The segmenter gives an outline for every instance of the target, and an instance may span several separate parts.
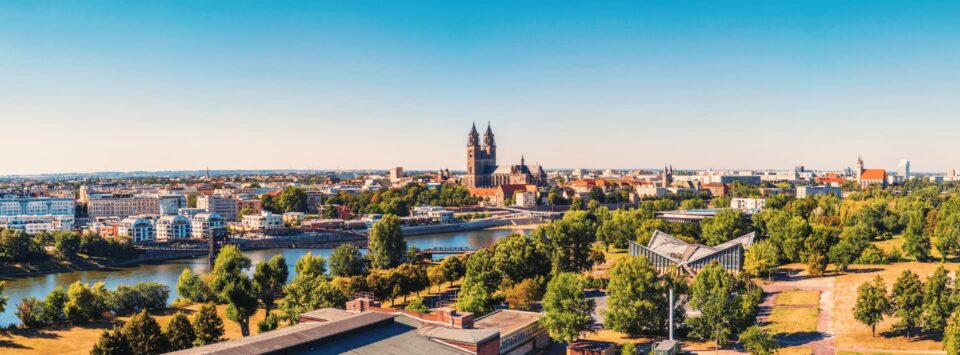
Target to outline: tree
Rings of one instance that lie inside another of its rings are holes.
[[[916,258],[919,262],[929,260],[931,248],[931,240],[929,235],[925,233],[924,228],[925,224],[925,214],[923,210],[911,210],[906,213],[908,221],[905,229],[903,235],[904,242],[903,249],[906,255]]]
[[[905,329],[908,339],[914,327],[919,324],[923,309],[923,285],[918,275],[909,270],[904,270],[895,282],[893,286],[891,298],[891,308],[899,318],[898,322],[894,325],[895,329]]]
[[[427,268],[427,275],[431,286],[438,286],[438,292],[440,292],[440,285],[446,280],[446,276],[445,271],[442,265],[435,265]]]
[[[69,259],[75,256],[79,250],[80,242],[80,236],[78,233],[68,232],[59,232],[54,235],[54,242],[55,240],[54,248],[62,259]]]
[[[228,245],[222,248],[214,263],[211,282],[211,288],[221,300],[225,300],[228,304],[226,315],[228,319],[238,323],[242,336],[249,336],[249,319],[256,311],[258,303],[252,280],[243,272],[251,266],[251,260],[242,254],[235,245]]]
[[[754,277],[758,277],[765,272],[769,275],[771,270],[777,266],[778,254],[776,246],[768,240],[761,240],[753,244],[746,252],[743,266],[746,273]]]
[[[548,284],[546,293],[543,302],[543,307],[545,314],[540,320],[541,324],[553,339],[569,342],[577,339],[582,332],[590,329],[593,323],[592,312],[595,306],[593,300],[586,298],[581,282],[577,278],[575,274],[565,272],[556,275]]]
[[[617,248],[626,248],[629,241],[635,239],[638,231],[641,228],[643,220],[642,215],[639,210],[630,210],[618,209],[613,211],[610,218],[602,223],[597,230],[597,239],[604,243],[605,250],[608,250],[611,245]]]
[[[748,328],[740,334],[739,338],[745,350],[747,350],[750,354],[763,355],[771,355],[776,353],[779,345],[774,336],[764,329],[763,329],[755,325]]]
[[[466,267],[466,271],[463,284],[457,302],[457,309],[461,311],[472,312],[478,315],[482,315],[492,311],[491,299],[500,282],[500,275],[496,268],[493,256],[493,252],[488,248],[484,248],[467,257]]]
[[[196,337],[194,341],[194,346],[200,346],[220,342],[224,334],[224,328],[223,321],[217,313],[216,307],[212,304],[204,304],[198,311],[192,323],[194,333]]]
[[[950,298],[951,291],[949,285],[949,276],[947,270],[941,265],[927,279],[923,286],[923,302],[922,323],[925,329],[934,331],[944,329],[946,326],[953,308]]]
[[[859,286],[857,300],[853,310],[855,319],[860,322],[871,327],[873,336],[875,336],[876,326],[882,319],[884,315],[890,311],[890,303],[884,283],[883,279],[879,275],[871,282],[866,282]]]
[[[171,318],[164,329],[164,334],[168,340],[170,345],[169,350],[174,351],[191,348],[196,338],[193,327],[185,314],[181,312],[176,312]]]
[[[2,313],[5,309],[6,304],[8,300],[8,296],[0,296],[0,313]],[[0,295],[2,295],[5,287],[5,281],[0,281]]]
[[[105,309],[104,300],[86,284],[77,281],[70,285],[67,291],[67,300],[63,307],[64,312],[67,318],[72,322],[76,324],[80,324],[94,321],[100,319]],[[101,288],[103,284],[98,284]]]
[[[543,245],[537,243],[527,236],[520,234],[512,234],[498,241],[494,248],[494,253],[493,258],[497,269],[506,277],[515,283],[525,279],[546,276],[550,271],[550,260],[548,254]]]
[[[534,237],[549,247],[552,268],[551,273],[556,274],[566,272],[578,272],[589,269],[593,264],[588,260],[592,244],[596,238],[595,227],[586,211],[568,211],[561,219],[554,221],[544,228],[534,231]]]
[[[345,277],[362,275],[366,272],[363,257],[357,247],[351,244],[344,243],[334,250],[330,257],[330,275],[336,277]]]
[[[708,218],[701,222],[702,236],[704,243],[710,246],[717,245],[744,234],[749,230],[744,212],[737,209],[725,208],[719,211],[713,218]]]
[[[122,333],[127,338],[134,355],[148,355],[159,354],[167,352],[170,346],[169,341],[161,330],[161,328],[154,318],[145,311],[141,311],[133,316],[123,327]]]
[[[205,302],[211,300],[211,292],[206,284],[201,280],[200,276],[195,273],[189,268],[184,268],[178,279],[177,290],[178,293],[181,298],[194,302]]]
[[[370,230],[368,246],[371,265],[376,268],[385,268],[394,267],[400,264],[403,260],[406,250],[406,243],[404,242],[399,219],[396,215],[387,214],[379,221],[374,224]]]
[[[440,265],[443,270],[445,277],[445,281],[449,282],[451,287],[455,281],[460,279],[464,275],[465,271],[465,265],[462,257],[458,256],[448,256],[442,260]]]
[[[275,303],[275,295],[282,291],[284,285],[289,275],[289,271],[283,254],[273,255],[267,262],[258,263],[253,276],[253,284],[257,297],[262,303],[265,309],[265,314],[268,316]]]
[[[92,355],[133,355],[134,353],[127,339],[123,334],[121,328],[118,326],[108,330],[104,330],[96,343],[90,353]]]
[[[107,292],[105,297],[106,307],[116,315],[127,315],[136,313],[142,310],[158,310],[166,308],[170,290],[168,286],[155,282],[140,282],[130,286],[126,285],[119,285],[116,290],[111,292]]]
[[[701,313],[699,317],[688,319],[688,324],[692,327],[691,335],[698,338],[714,340],[718,347],[724,346],[732,334],[736,334],[747,326],[745,320],[750,318],[755,311],[756,301],[746,287],[715,261],[709,264],[698,272],[690,288],[689,303],[692,309]]]
[[[612,269],[610,281],[607,287],[608,305],[604,314],[605,326],[616,331],[626,333],[633,337],[644,334],[651,335],[660,335],[667,329],[667,316],[670,312],[668,299],[669,285],[660,278],[656,269],[645,257],[628,257],[617,262]]]
[[[960,315],[956,312],[950,317],[948,326],[944,329],[943,343],[944,349],[948,355],[956,355],[960,354]]]
[[[415,298],[409,302],[405,308],[406,311],[421,313],[428,313],[430,309],[425,306],[420,298]]]
[[[335,286],[327,280],[325,275],[324,260],[321,256],[314,256],[309,251],[296,262],[295,269],[297,274],[291,282],[284,287],[285,296],[283,304],[283,313],[287,320],[295,322],[300,314],[312,310],[322,308],[342,308],[347,300],[345,295]]]
[[[505,299],[510,309],[529,311],[532,310],[534,303],[537,299],[540,292],[540,287],[533,279],[525,279],[504,292]]]

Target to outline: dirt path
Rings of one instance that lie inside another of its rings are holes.
[[[765,293],[765,298],[760,305],[760,322],[766,322],[773,308],[776,297],[781,292],[792,290],[820,291],[819,309],[816,328],[816,332],[792,335],[788,338],[780,339],[781,345],[786,346],[804,346],[812,349],[813,354],[833,355],[836,351],[833,336],[833,300],[834,278],[791,278],[776,281],[761,286]]]

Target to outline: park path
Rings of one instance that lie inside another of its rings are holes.
[[[816,331],[811,333],[795,334],[785,338],[779,339],[782,346],[805,346],[811,348],[814,355],[832,355],[836,353],[833,335],[833,316],[832,311],[834,307],[833,295],[835,278],[831,277],[815,278],[797,278],[789,277],[782,280],[778,280],[761,286],[764,291],[764,299],[759,306],[760,310],[759,322],[766,323],[773,309],[776,297],[782,292],[792,290],[820,291],[819,310],[817,318]]]

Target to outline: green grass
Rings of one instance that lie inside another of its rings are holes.
[[[775,305],[798,306],[819,306],[820,291],[791,290],[780,293],[775,300]]]
[[[819,309],[814,307],[804,308],[795,308],[775,307],[768,319],[770,323],[769,328],[772,332],[777,333],[789,334],[803,332],[811,332],[816,331],[816,326]]]

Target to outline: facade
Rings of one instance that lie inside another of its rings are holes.
[[[899,162],[897,170],[897,175],[901,177],[905,181],[909,180],[911,176],[910,173],[910,164],[909,160],[905,159],[904,159]]]
[[[274,214],[268,211],[264,211],[256,215],[246,215],[242,217],[241,223],[244,228],[250,230],[258,230],[282,228],[284,224],[282,216]]]
[[[199,213],[194,216],[191,221],[191,229],[192,237],[196,239],[207,239],[212,237],[217,232],[226,228],[226,219],[215,213]]]
[[[732,198],[730,208],[738,209],[743,210],[758,210],[762,209],[765,205],[765,198]]]
[[[209,213],[217,214],[229,221],[233,221],[237,220],[239,210],[238,209],[238,202],[233,196],[219,195],[212,195],[210,196],[200,196],[197,200],[197,208],[203,209]]]
[[[712,247],[684,242],[660,231],[655,231],[648,244],[645,246],[629,241],[629,253],[631,257],[642,256],[647,258],[659,272],[664,273],[678,270],[692,276],[711,262],[717,261],[727,270],[731,272],[742,272],[745,250],[752,245],[755,236],[753,232],[730,240],[724,243]]]
[[[514,205],[518,207],[525,208],[535,208],[537,201],[535,192],[524,191],[520,191],[515,193],[514,198],[515,200]]]
[[[164,195],[158,195],[159,215],[176,215],[179,209],[187,207],[187,200],[185,196],[181,194],[168,194]]]
[[[488,126],[481,145],[478,133],[474,124],[468,136],[467,155],[467,174],[463,177],[462,184],[469,188],[488,187],[496,187],[502,185],[532,184],[540,186],[547,184],[547,176],[541,166],[537,165],[526,166],[523,156],[519,165],[503,166],[497,166],[496,146],[494,135],[489,125]]]
[[[856,170],[857,176],[857,180],[861,188],[864,188],[871,185],[880,185],[884,188],[886,187],[888,182],[887,171],[883,169],[865,169],[862,157],[858,157]]]
[[[796,186],[796,197],[799,199],[805,198],[809,196],[822,195],[827,195],[832,194],[838,197],[842,197],[842,190],[840,187],[828,186]]]
[[[251,214],[260,214],[263,210],[262,205],[262,201],[258,199],[239,199],[237,202],[238,208],[238,212],[246,210]]]
[[[88,207],[87,209],[89,218],[110,217],[117,217],[124,218],[130,216],[149,214],[160,214],[160,208],[159,199],[155,196],[125,194],[127,195],[105,195],[91,196],[88,201]]]
[[[148,241],[152,241],[156,239],[155,229],[153,223],[149,220],[145,218],[135,217],[131,217],[122,219],[118,226],[118,236],[129,237],[135,243],[139,243]]]
[[[0,228],[18,230],[31,234],[43,232],[68,231],[72,229],[74,224],[75,204],[73,198],[28,198],[12,197],[0,199]]]
[[[185,216],[179,215],[167,216],[161,216],[157,221],[155,226],[157,239],[161,241],[167,241],[181,239],[187,239],[191,237],[192,231],[191,220]]]
[[[389,174],[390,181],[397,181],[404,177],[403,168],[401,167],[397,167],[390,169]]]

